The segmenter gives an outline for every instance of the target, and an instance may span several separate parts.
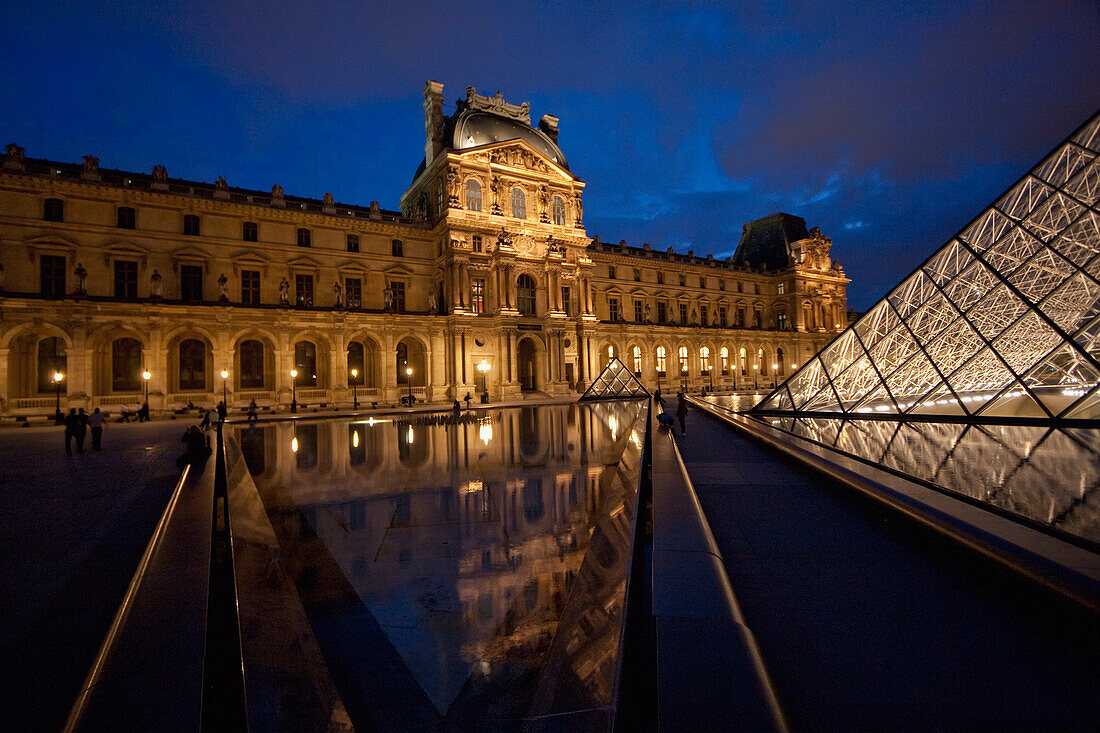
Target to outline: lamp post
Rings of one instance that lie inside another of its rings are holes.
[[[755,362],[754,367],[754,391],[758,391],[759,364]]]
[[[352,376],[353,398],[353,409],[358,409],[357,390],[357,384],[358,370],[354,368],[350,370],[351,378]]]
[[[778,378],[778,364],[774,362],[773,362],[772,366],[773,370],[773,384]]]
[[[408,394],[408,401],[410,408],[413,404],[413,393],[412,389],[411,376],[414,370],[410,367],[406,367],[405,371],[407,376]]]
[[[144,383],[144,402],[147,406],[148,402],[148,393],[149,381],[151,378],[151,373],[148,369],[142,372],[142,376]]]
[[[481,373],[483,385],[483,391],[481,399],[482,403],[488,403],[489,399],[488,394],[488,373],[492,366],[483,358],[477,366],[477,370]]]
[[[710,391],[713,392],[714,390],[714,371],[709,361],[709,355],[706,363],[707,369],[710,379]]]
[[[296,378],[298,374],[296,369],[290,370],[290,374],[292,381],[292,394],[291,413],[297,413],[296,392]]]
[[[60,400],[61,386],[64,379],[64,374],[59,371],[54,371],[52,378],[55,384],[56,393],[55,414],[55,424],[62,424],[63,420],[60,405]]]
[[[223,380],[223,402],[226,406],[228,410],[227,393],[227,382],[229,375],[228,370],[223,369],[220,374]]]
[[[687,380],[688,368],[686,364],[681,364],[681,391],[687,392]]]

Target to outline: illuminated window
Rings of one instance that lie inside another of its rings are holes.
[[[471,305],[472,311],[476,314],[480,314],[484,312],[485,287],[485,280],[480,278],[474,278],[471,282]]]
[[[535,301],[536,287],[534,279],[530,276],[526,274],[521,274],[517,280],[517,286],[516,290],[517,298],[517,308],[523,316],[536,316],[536,305]]]
[[[720,364],[721,372],[724,376],[729,374],[729,352],[727,347],[723,346],[720,350]]]
[[[700,348],[699,352],[701,364],[701,374],[706,375],[710,374],[710,351],[709,347],[704,346]]]
[[[656,368],[659,376],[663,376],[666,374],[667,360],[666,350],[664,346],[658,346],[656,349]]]
[[[477,253],[483,252],[483,241],[481,235],[472,235],[472,251]]]
[[[739,351],[740,370],[742,375],[747,375],[747,369],[746,350],[743,346]]]
[[[642,367],[642,354],[640,346],[634,346],[632,350],[632,355],[635,374],[640,377]]]
[[[787,314],[783,313],[779,313],[777,316],[777,328],[780,330],[788,330],[789,325],[788,318]]]
[[[553,199],[552,209],[553,215],[553,224],[561,226],[565,225],[566,218],[565,209],[565,203],[562,197],[556,195]]]
[[[608,345],[607,350],[607,361],[610,362],[614,358],[615,354],[615,347],[612,345]]]
[[[466,184],[466,208],[471,211],[482,211],[482,188],[480,182],[474,179],[469,179]]]
[[[785,293],[785,283],[779,283],[777,286],[777,294],[780,295],[784,295]]]
[[[525,195],[522,189],[513,187],[511,196],[512,200],[512,211],[513,217],[520,219],[526,219],[526,212]]]

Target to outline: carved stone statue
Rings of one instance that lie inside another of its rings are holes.
[[[279,285],[279,294],[280,304],[285,305],[289,305],[289,283],[285,276],[283,277]]]
[[[446,181],[446,189],[448,202],[450,206],[459,206],[459,175],[457,171],[454,167],[449,167],[447,172]]]
[[[691,314],[691,321],[692,325],[698,325],[698,310],[693,306]]]
[[[647,323],[651,322],[651,304],[647,301],[644,306],[644,321]]]
[[[228,280],[225,274],[221,273],[218,278],[217,282],[219,289],[219,302],[228,302],[228,288],[227,286]]]
[[[160,299],[162,291],[162,277],[155,268],[150,278],[150,294],[153,299]]]
[[[339,309],[342,308],[342,299],[341,301],[342,288],[338,280],[334,282],[332,288],[335,298],[335,308]]]
[[[323,204],[330,207],[335,205],[334,197],[331,192],[325,192],[322,198]]]
[[[428,313],[435,316],[438,312],[438,302],[437,293],[433,284],[429,289],[428,294]]]
[[[383,292],[384,300],[384,310],[387,312],[393,312],[395,292],[390,284],[387,284]]]
[[[282,185],[276,184],[272,186],[271,192],[271,196],[275,198],[282,198],[284,195],[284,191]]]
[[[152,177],[154,181],[162,182],[167,181],[168,178],[166,168],[162,165],[157,164],[152,168]]]
[[[220,191],[224,191],[228,189],[228,185],[226,180],[223,176],[219,176],[215,183],[215,189]]]
[[[576,223],[579,227],[583,221],[583,204],[581,196],[579,194],[574,197],[574,204],[576,215]]]
[[[5,148],[5,152],[9,159],[20,161],[24,160],[25,156],[25,149],[14,142],[8,144]]]
[[[500,203],[503,192],[503,184],[498,176],[493,176],[490,183],[490,190],[492,195],[491,212],[497,214],[501,213],[501,208]]]
[[[94,174],[98,172],[99,166],[99,161],[98,157],[91,155],[85,155],[83,158],[83,172],[87,174]]]
[[[88,271],[78,262],[74,271],[74,273],[77,279],[77,284],[76,295],[86,295],[87,293],[86,288]]]
[[[501,231],[497,236],[497,245],[498,249],[504,247],[511,246],[511,238],[505,229],[502,227]]]

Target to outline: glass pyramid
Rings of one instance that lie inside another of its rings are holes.
[[[649,393],[634,374],[616,357],[611,357],[609,362],[579,399],[583,401],[604,399],[627,398],[650,397]]]
[[[758,412],[894,416],[945,416],[968,419],[1100,419],[1100,161],[1100,116],[1099,112],[860,318],[753,409]]]

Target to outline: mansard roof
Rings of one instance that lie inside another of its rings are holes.
[[[742,235],[733,257],[734,263],[772,270],[784,269],[794,262],[791,244],[809,236],[805,220],[800,217],[778,211],[771,215],[748,222],[743,227]]]

